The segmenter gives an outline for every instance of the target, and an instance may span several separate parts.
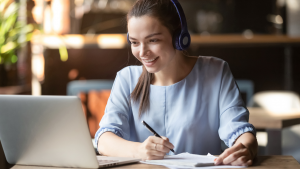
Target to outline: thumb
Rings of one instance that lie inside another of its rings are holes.
[[[169,139],[167,137],[161,136],[163,140],[169,141]]]

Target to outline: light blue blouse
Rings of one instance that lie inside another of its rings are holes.
[[[233,77],[227,62],[214,57],[199,56],[191,72],[182,80],[170,86],[150,86],[150,110],[140,118],[138,116],[139,104],[130,100],[130,94],[133,91],[142,72],[142,66],[128,66],[117,73],[105,111],[105,113],[100,123],[100,127],[95,136],[95,142],[97,146],[99,137],[105,132],[112,132],[121,137],[127,140],[137,142],[142,142],[152,135],[140,121],[145,120],[158,134],[169,138],[170,142],[174,145],[176,153],[189,152],[189,153],[206,155],[208,152],[212,154],[221,154],[221,140],[223,140],[227,146],[231,147],[236,139],[242,134],[246,132],[250,132],[256,135],[254,126],[248,122],[249,118],[249,113],[242,99],[238,88]]]

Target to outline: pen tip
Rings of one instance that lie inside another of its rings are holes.
[[[143,123],[143,120],[140,122]]]

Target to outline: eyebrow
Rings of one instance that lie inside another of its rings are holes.
[[[161,35],[163,33],[155,33],[151,34],[145,37],[145,39],[149,38],[156,35]],[[129,36],[129,40],[130,39],[136,40],[136,39]]]

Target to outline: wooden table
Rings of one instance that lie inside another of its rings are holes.
[[[290,169],[300,169],[300,164],[291,156],[258,156],[253,166],[248,167],[246,168],[257,169],[283,169],[281,168]],[[138,163],[139,164],[132,164],[114,167],[110,168],[117,169],[167,169],[167,167],[155,165],[151,165]],[[16,166],[8,167],[10,169],[67,169],[65,168],[45,167],[40,167],[26,166],[14,165]]]
[[[298,124],[300,124],[300,112],[289,112],[281,113],[281,114],[273,112],[269,112],[260,108],[251,108],[247,107],[250,113],[249,122],[254,125],[256,129],[265,129],[268,135],[268,143],[266,147],[266,154],[269,155],[281,155],[282,153],[282,145],[281,133],[283,128],[292,126]]]
[[[249,122],[254,125],[257,129],[264,129],[267,131],[268,135],[268,139],[269,141],[266,148],[267,154],[277,155],[281,155],[281,131],[284,127],[288,127],[293,125],[300,124],[300,111],[299,113],[295,112],[286,113],[285,115],[280,115],[272,114],[272,112],[268,112],[260,108],[252,108],[248,107],[250,114]],[[294,162],[298,162],[292,157],[288,156],[270,156],[266,157],[259,157],[259,160],[263,160],[268,159],[261,164],[269,164],[273,163],[272,159],[282,158],[280,160],[286,161],[292,159],[296,161]],[[138,164],[143,168],[149,168],[148,166],[143,164]],[[0,149],[0,157],[2,153],[3,155],[2,149]],[[1,160],[2,158],[0,158],[0,167],[1,169]],[[256,167],[261,167],[261,165],[260,165]],[[19,166],[14,166],[17,167]],[[149,167],[152,168],[154,167]]]

